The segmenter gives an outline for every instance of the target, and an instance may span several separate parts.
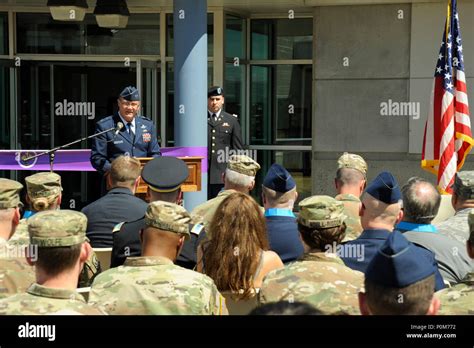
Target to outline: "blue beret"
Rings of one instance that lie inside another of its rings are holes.
[[[224,91],[222,87],[218,86],[213,86],[209,88],[208,93],[208,98],[210,98],[212,96],[219,96],[224,95]]]
[[[398,184],[396,180],[391,173],[387,172],[381,172],[369,185],[366,190],[366,192],[376,199],[386,204],[393,204],[399,202],[402,198],[400,189]]]
[[[273,164],[270,168],[265,177],[263,182],[263,186],[264,186],[275,191],[284,193],[289,191],[293,189],[296,185],[295,181],[289,172],[282,166],[278,164]]]
[[[188,168],[185,162],[179,158],[168,156],[170,157],[157,157],[148,162],[144,167],[141,175],[143,180],[148,184],[151,190],[158,192],[171,192],[177,190],[185,181],[189,175]]]
[[[138,91],[137,88],[136,88],[132,86],[127,86],[129,87],[125,87],[119,96],[129,101],[140,101],[140,96]]]
[[[402,288],[408,286],[424,279],[436,273],[436,263],[433,255],[424,253],[422,248],[416,246],[405,238],[399,231],[395,230],[389,236],[386,241],[378,251],[370,262],[365,273],[366,279],[376,284],[393,288]]]

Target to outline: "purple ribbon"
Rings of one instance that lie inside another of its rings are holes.
[[[44,155],[37,158],[26,163],[21,161],[20,158],[25,158],[45,152],[45,150],[0,150],[0,170],[19,170],[46,171],[50,171],[49,159],[49,155]],[[55,152],[54,167],[54,171],[95,171],[90,162],[91,149],[85,149],[83,150],[59,150]],[[162,156],[187,157],[203,157],[201,164],[202,172],[207,174],[207,147],[175,147],[171,148],[161,148]]]

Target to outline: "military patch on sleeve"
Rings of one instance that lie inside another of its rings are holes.
[[[120,222],[122,223],[117,223],[119,224],[115,225],[112,231],[112,233],[119,232],[121,228],[125,223],[126,222]]]
[[[195,224],[191,230],[190,233],[192,233],[196,235],[199,235],[204,228],[204,225],[200,224]]]

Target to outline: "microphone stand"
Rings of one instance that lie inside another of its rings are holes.
[[[44,155],[49,155],[49,157],[50,171],[53,172],[53,167],[55,156],[55,152],[62,149],[66,148],[74,144],[81,142],[85,140],[90,139],[111,131],[117,130],[116,126],[111,128],[103,131],[89,136],[88,137],[84,137],[64,145],[56,147],[52,149],[39,154],[22,159],[20,159],[24,162],[27,162],[33,159],[40,157]]]

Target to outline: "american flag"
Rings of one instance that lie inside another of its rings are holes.
[[[464,70],[463,49],[456,0],[450,0],[448,4],[446,24],[437,62],[434,78],[429,115],[426,123],[423,143],[421,167],[437,175],[438,179],[438,188],[441,193],[451,194],[455,175],[461,168],[474,143],[471,132],[466,83]]]

